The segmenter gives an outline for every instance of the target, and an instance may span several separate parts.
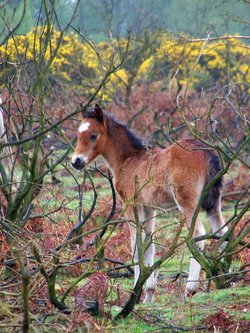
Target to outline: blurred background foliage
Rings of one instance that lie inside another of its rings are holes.
[[[100,94],[103,100],[107,102],[114,99],[114,94],[119,95],[119,91],[127,91],[128,96],[133,86],[152,83],[167,80],[174,76],[173,82],[181,88],[189,82],[189,88],[199,91],[230,84],[237,84],[239,89],[245,92],[245,96],[249,92],[250,78],[250,49],[243,41],[235,39],[209,42],[195,40],[191,43],[188,34],[177,39],[172,34],[164,33],[154,33],[146,30],[142,36],[131,35],[128,52],[127,48],[127,41],[123,39],[117,39],[110,41],[103,41],[93,44],[85,41],[73,32],[64,36],[57,54],[52,61],[49,71],[48,79],[54,86],[61,85],[63,82],[79,92],[83,90],[85,96],[94,92],[104,71],[114,62],[118,62],[127,51],[126,59],[120,69],[111,75],[109,80]],[[11,78],[16,67],[7,65],[11,63],[20,64],[33,61],[43,50],[38,49],[41,39],[45,38],[46,31],[31,31],[25,35],[18,35],[8,40],[8,42],[0,47],[0,58],[5,61],[6,65],[0,73],[0,82],[2,87]],[[57,47],[60,33],[57,29],[53,27],[49,46],[43,54],[45,62],[51,61],[51,56]],[[115,48],[115,55],[111,57],[113,48]]]
[[[51,54],[56,50],[60,36],[60,31],[66,27],[76,5],[76,0],[52,0],[55,15],[50,43],[44,54],[44,61],[50,62],[48,77],[48,83],[52,83],[54,87],[66,85],[85,96],[94,92],[100,82],[104,72],[112,65],[118,64],[121,58],[125,59],[119,69],[111,77],[99,94],[103,101],[119,101],[121,91],[125,92],[125,99],[127,106],[133,88],[139,85],[172,80],[172,85],[180,91],[188,81],[188,88],[200,91],[236,83],[242,103],[247,104],[250,80],[250,62],[249,39],[228,39],[211,41],[189,42],[195,38],[210,36],[214,37],[232,35],[245,36],[250,35],[249,3],[244,0],[207,1],[203,0],[161,0],[153,2],[148,0],[107,0],[79,1],[76,16],[64,35],[58,51],[52,60]],[[31,62],[45,51],[39,48],[40,40],[46,37],[46,31],[36,32],[36,22],[45,22],[49,9],[47,5],[39,0],[30,1],[9,0],[0,2],[1,15],[0,20],[0,51],[1,67],[0,82],[1,88],[11,78],[16,69],[8,63],[21,64],[27,61]],[[6,43],[5,38],[22,16],[25,11],[24,18],[13,36]],[[129,49],[127,43],[128,35],[130,35]]]
[[[80,28],[85,34],[90,36],[96,41],[104,40],[108,38],[111,29],[114,37],[124,37],[128,31],[132,29],[137,34],[142,34],[147,28],[151,31],[156,31],[160,29],[165,31],[184,32],[197,37],[203,36],[208,33],[213,33],[218,35],[239,33],[240,34],[250,34],[248,2],[243,0],[224,0],[220,1],[214,0],[209,1],[205,0],[160,0],[156,1],[146,0],[122,0],[118,1],[110,0],[94,0],[90,1],[86,0],[80,0],[79,14],[75,20],[74,25]],[[18,32],[22,34],[28,33],[37,21],[41,4],[41,0],[27,0],[27,5],[25,19]],[[53,0],[60,24],[66,24],[71,16],[76,0]],[[21,15],[23,2],[19,0],[2,1],[5,8],[5,20],[13,23],[17,22]],[[0,22],[0,31],[4,32],[6,28],[3,22]],[[15,21],[12,20],[13,14],[14,9]]]

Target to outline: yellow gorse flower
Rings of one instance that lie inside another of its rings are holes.
[[[250,60],[250,47],[237,39],[224,40],[211,42],[189,42],[184,39],[180,41],[165,37],[157,51],[157,56],[158,60],[169,62],[174,73],[178,70],[179,80],[183,85],[190,79],[191,86],[195,87],[200,83],[199,78],[201,77],[209,79],[213,82],[221,80],[221,85],[225,80],[225,76],[228,75],[228,77],[232,83],[245,84],[250,84],[249,70]],[[190,73],[194,74],[190,77]]]
[[[116,41],[110,42],[100,42],[95,45],[80,41],[76,33],[71,33],[61,38],[60,32],[52,27],[40,27],[23,36],[14,36],[8,40],[6,44],[0,47],[0,62],[24,63],[27,61],[37,63],[39,69],[41,64],[49,67],[49,75],[53,75],[66,82],[70,82],[77,89],[84,89],[85,93],[93,93],[107,71],[114,62],[119,63],[119,53],[114,52],[115,47],[125,51],[127,47],[127,40]],[[225,82],[225,78],[231,82],[250,86],[250,47],[236,39],[211,42],[189,42],[184,38],[178,40],[166,35],[161,38],[158,48],[150,53],[143,59],[136,76],[137,81],[150,80],[152,69],[164,67],[167,75],[177,73],[177,78],[181,84],[189,83],[191,88],[196,88],[207,82]],[[121,68],[112,74],[101,93],[105,100],[118,90],[124,91],[128,82],[129,69]],[[135,50],[137,45],[131,45]],[[1,73],[0,79],[5,74]]]

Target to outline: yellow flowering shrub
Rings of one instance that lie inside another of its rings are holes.
[[[144,60],[139,68],[138,73],[138,78],[140,79],[147,78],[151,71],[154,65],[154,55],[150,56],[145,60]]]
[[[173,73],[175,73],[178,69],[178,78],[181,84],[186,84],[189,80],[192,87],[196,88],[200,85],[207,83],[201,81],[203,80],[207,81],[211,85],[217,82],[221,84],[226,84],[226,82],[250,85],[250,78],[249,74],[250,64],[250,48],[239,40],[235,39],[227,39],[219,41],[209,42],[207,43],[203,41],[199,42],[188,42],[175,40],[171,38],[167,37],[162,42],[160,47],[157,50],[157,57],[159,61],[164,61],[169,63]]]
[[[40,27],[36,30],[34,30],[24,36],[16,36],[8,40],[6,44],[0,47],[0,62],[20,64],[36,62],[38,70],[42,70],[42,66],[49,67],[49,75],[69,83],[75,88],[83,90],[85,94],[93,92],[102,80],[107,70],[110,66],[112,50],[111,44],[106,42],[101,42],[92,46],[86,42],[81,42],[75,33],[63,36],[60,41],[60,32],[52,27],[50,32]],[[125,71],[120,69],[110,77],[106,87],[110,92],[115,89],[123,87],[123,82],[126,82],[127,78]],[[6,72],[3,71],[0,75],[0,79],[3,83],[6,78]]]
[[[128,62],[132,67],[126,66],[120,68],[112,74],[100,93],[104,99],[108,100],[118,91],[124,92],[129,81],[130,72],[133,68],[133,57],[141,62],[137,63],[137,76],[134,82],[143,81],[152,81],[152,72],[159,74],[154,76],[154,80],[158,80],[165,76],[176,74],[176,78],[183,86],[189,82],[191,88],[199,89],[213,86],[216,82],[223,86],[227,82],[238,83],[244,87],[250,85],[250,48],[239,40],[234,39],[210,42],[187,42],[184,38],[179,41],[166,35],[160,39],[157,49],[148,50],[138,58],[136,42],[130,41],[130,47],[127,55]],[[52,26],[49,31],[45,28],[41,27],[26,34],[10,38],[5,45],[0,47],[0,62],[21,64],[26,63],[34,63],[39,71],[46,67],[49,78],[53,77],[70,85],[74,88],[86,94],[94,93],[112,63],[119,63],[119,57],[126,54],[127,40],[113,41],[113,44],[106,42],[100,42],[95,45],[80,41],[77,34],[73,33],[61,37],[60,33]],[[5,83],[8,67],[0,73],[0,84]],[[114,54],[114,48],[121,51]]]

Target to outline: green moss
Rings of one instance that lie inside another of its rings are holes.
[[[130,316],[129,318],[117,321],[110,331],[110,332],[119,333],[143,333],[149,331],[153,327],[143,321],[137,320],[136,320]]]

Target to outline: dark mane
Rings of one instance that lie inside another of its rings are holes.
[[[124,129],[127,136],[132,144],[133,148],[135,148],[137,150],[147,150],[152,148],[152,146],[148,143],[135,134],[129,127],[118,120],[113,116],[104,111],[103,112],[105,118],[110,119],[118,126],[123,128]],[[86,118],[91,118],[95,119],[100,122],[102,121],[97,116],[95,109],[90,108],[85,111],[84,110],[83,117]]]
[[[152,148],[150,144],[145,141],[137,136],[127,125],[120,123],[119,123],[125,130],[126,133],[132,144],[135,149],[140,150],[147,150]]]

